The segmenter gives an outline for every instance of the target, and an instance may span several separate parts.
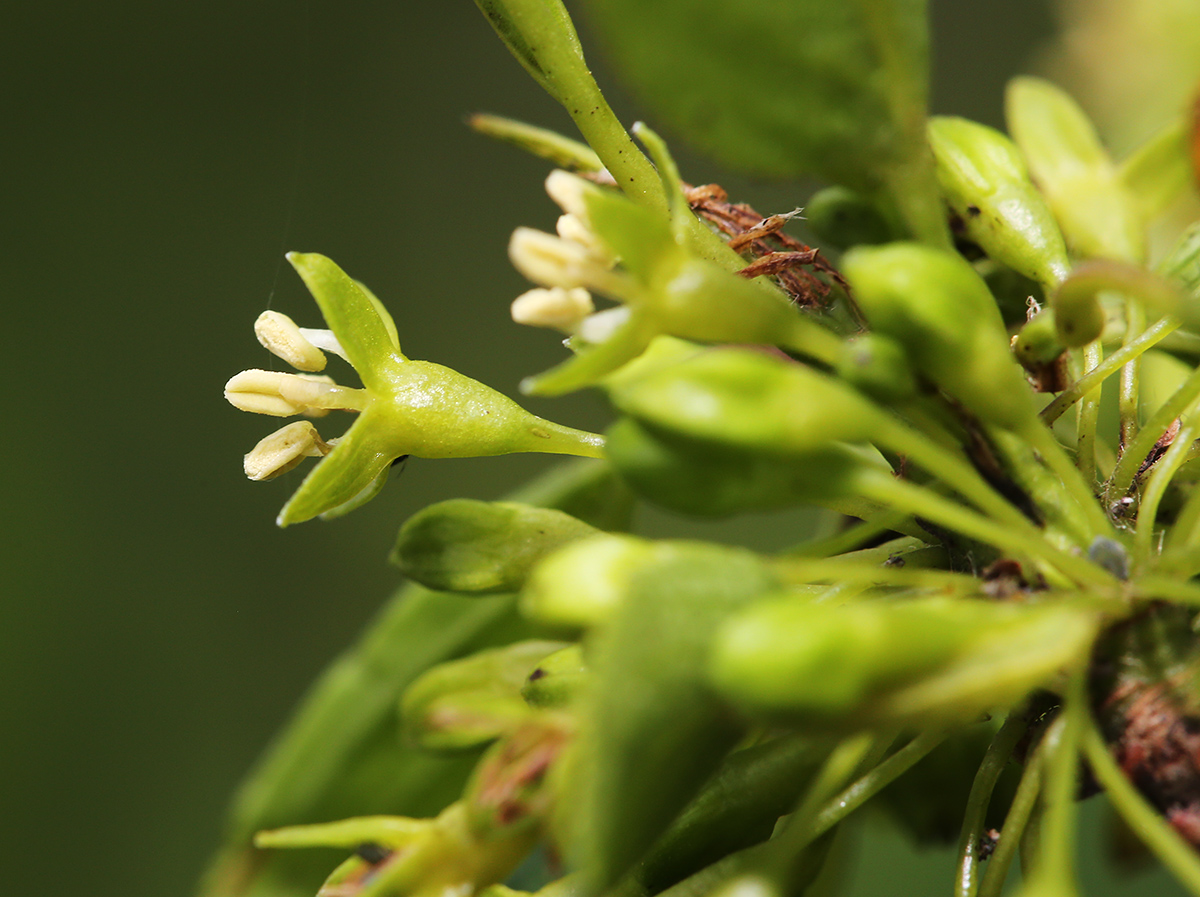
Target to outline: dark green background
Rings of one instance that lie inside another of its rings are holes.
[[[0,622],[0,890],[7,894],[186,895],[216,837],[223,806],[235,784],[314,676],[351,639],[399,578],[383,563],[395,526],[424,503],[455,496],[495,497],[545,464],[534,457],[450,462],[415,461],[375,504],[343,521],[277,531],[272,519],[301,474],[264,485],[243,480],[239,458],[277,423],[235,411],[221,397],[222,382],[244,367],[273,366],[250,332],[255,316],[270,305],[316,327],[316,311],[281,255],[287,249],[328,253],[390,304],[408,355],[438,360],[506,391],[562,354],[552,335],[511,326],[506,304],[526,286],[505,261],[506,237],[518,223],[551,227],[556,212],[540,190],[545,166],[471,134],[460,124],[465,113],[486,109],[565,129],[567,118],[531,86],[468,1],[329,4],[321,0],[166,3],[7,3],[0,29],[3,344],[6,360]],[[1049,27],[1040,3],[934,3],[938,18],[938,108],[999,123],[1000,87]],[[808,190],[744,183],[684,155],[685,173],[699,182],[719,179],[769,213],[802,204]],[[571,425],[602,427],[605,411],[592,398],[529,404]],[[629,119],[638,111],[616,96],[617,109]]]

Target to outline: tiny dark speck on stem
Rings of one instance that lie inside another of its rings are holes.
[[[544,670],[540,668],[536,668],[529,676],[529,681],[534,681],[544,677],[546,674]]]
[[[978,206],[969,205],[966,210],[969,215],[973,217],[981,214],[981,210]]]

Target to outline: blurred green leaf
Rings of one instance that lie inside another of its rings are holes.
[[[717,699],[704,680],[710,637],[721,620],[772,586],[773,578],[757,557],[748,551],[698,543],[663,543],[656,550],[656,560],[635,573],[615,615],[589,644],[589,663],[594,647],[594,686],[587,691],[578,754],[568,773],[567,791],[573,811],[568,838],[596,889],[610,886],[629,870],[715,770],[743,732],[742,723]]]
[[[871,194],[889,195],[899,216],[915,236],[944,243],[945,227],[923,138],[929,62],[924,0],[852,0],[835,4],[821,0],[760,0],[750,3],[731,3],[726,0],[664,0],[648,4],[633,0],[596,0],[585,5],[634,90],[662,119],[697,146],[724,163],[753,173],[787,177],[816,175]]]

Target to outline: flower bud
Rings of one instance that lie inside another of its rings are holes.
[[[326,365],[326,358],[323,352],[309,341],[301,330],[290,317],[275,311],[268,310],[263,312],[255,322],[254,329],[259,342],[273,354],[286,361],[292,366],[303,371],[315,372],[323,370]]]
[[[839,378],[869,396],[885,403],[892,403],[907,400],[916,394],[917,386],[912,367],[902,347],[895,341],[878,333],[866,333],[846,343],[836,369]]]
[[[999,131],[958,117],[934,117],[929,121],[928,132],[940,188],[954,215],[961,221],[964,234],[996,260],[1051,289],[1066,276],[1068,265],[1064,241],[1048,205],[1029,178],[1017,147]]]
[[[609,617],[621,600],[633,572],[653,555],[648,543],[632,537],[602,534],[566,545],[544,559],[530,574],[521,593],[520,605],[523,613],[542,624],[559,629],[584,629],[601,623]]]
[[[532,712],[521,696],[522,686],[541,661],[565,647],[561,642],[525,641],[498,648],[481,651],[468,657],[435,666],[416,679],[405,692],[401,700],[401,718],[405,736],[423,748],[435,750],[457,750],[470,748],[493,740],[514,728]]]
[[[833,186],[822,189],[811,197],[804,210],[805,218],[809,227],[823,243],[841,249],[864,244],[878,244],[888,242],[896,238],[875,205],[860,194],[842,186]]]
[[[587,670],[583,660],[582,648],[578,645],[571,645],[544,658],[529,675],[521,691],[521,695],[529,705],[538,708],[557,708],[569,705],[582,689],[587,679]]]
[[[758,351],[731,348],[708,351],[608,390],[617,409],[658,429],[747,451],[805,455],[841,441],[867,441],[878,429],[879,411],[865,399],[839,382],[791,360]]]
[[[967,262],[958,256],[916,243],[895,243],[880,247],[861,247],[850,251],[843,259],[843,270],[855,291],[855,298],[873,329],[901,343],[915,367],[982,420],[1019,430],[1033,419],[1034,407],[1029,391],[1011,353],[1006,329],[988,288]]]
[[[1047,686],[1063,668],[1085,661],[1098,623],[1093,612],[1063,604],[1032,606],[943,598],[864,602],[838,606],[789,597],[759,602],[724,625],[715,638],[711,670],[713,684],[739,706],[768,718],[843,724],[924,723],[967,718],[989,710],[1011,706],[1035,688]]]
[[[390,560],[408,577],[434,590],[481,593],[515,591],[521,588],[529,572],[538,561],[564,544],[596,534],[596,529],[560,511],[507,502],[488,502],[458,499],[432,505],[410,517],[400,529]]]
[[[1034,316],[1022,327],[1012,344],[1014,354],[1022,365],[1029,371],[1050,363],[1057,359],[1065,349],[1058,335],[1054,309],[1045,309]]]
[[[1010,82],[1006,97],[1008,128],[1024,156],[1030,172],[1045,195],[1067,241],[1076,253],[1086,258],[1109,258],[1125,261],[1139,261],[1144,253],[1144,238],[1141,232],[1141,217],[1088,118],[1071,97],[1050,82],[1030,77],[1019,77]]]

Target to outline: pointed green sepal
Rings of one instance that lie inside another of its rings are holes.
[[[396,456],[385,433],[380,433],[376,427],[371,411],[361,414],[330,454],[321,460],[309,474],[281,511],[277,520],[279,526],[284,527],[309,520],[355,499],[381,475]]]
[[[319,306],[326,321],[344,350],[347,358],[369,389],[378,386],[376,370],[388,361],[397,362],[404,360],[376,305],[377,301],[330,259],[320,254],[290,252],[286,257],[302,278]]]
[[[295,848],[328,847],[352,849],[368,843],[394,849],[405,845],[426,832],[430,826],[429,821],[396,816],[365,816],[326,823],[294,826],[259,832],[254,839],[255,846],[262,848]]]
[[[628,320],[603,342],[592,347],[580,350],[578,354],[546,372],[526,378],[520,385],[524,394],[550,396],[559,395],[592,385],[639,355],[649,344],[654,335],[644,318],[634,311]]]

